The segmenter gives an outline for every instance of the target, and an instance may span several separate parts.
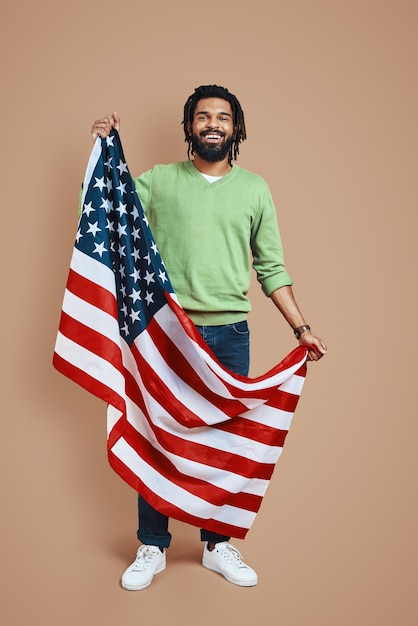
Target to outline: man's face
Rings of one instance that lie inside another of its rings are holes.
[[[208,98],[198,101],[195,111],[191,127],[192,143],[192,147],[195,153],[205,160],[211,162],[222,161],[227,157],[233,140],[233,118],[231,106],[229,102],[225,100],[217,98]]]

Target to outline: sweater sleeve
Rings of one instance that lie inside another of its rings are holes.
[[[150,169],[134,179],[135,188],[140,200],[142,206],[145,212],[146,212],[150,202],[151,196],[151,189],[153,169]]]
[[[270,296],[273,291],[281,287],[288,285],[292,285],[292,281],[284,265],[284,256],[275,207],[268,185],[265,182],[264,190],[260,197],[260,201],[258,211],[253,220],[251,232],[251,247],[253,258],[253,266],[262,289],[266,296]]]

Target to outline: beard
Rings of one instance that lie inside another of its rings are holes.
[[[210,162],[216,162],[224,160],[229,153],[233,142],[233,136],[227,137],[224,134],[223,140],[217,145],[208,145],[203,142],[202,136],[192,133],[192,152],[195,153],[204,160]]]

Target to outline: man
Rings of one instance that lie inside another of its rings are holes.
[[[249,375],[249,332],[246,318],[251,306],[246,294],[249,290],[251,262],[264,292],[270,298],[293,329],[300,344],[309,346],[308,360],[317,362],[326,352],[325,342],[311,333],[293,295],[292,282],[284,266],[283,255],[275,208],[267,183],[260,177],[232,163],[237,159],[240,143],[246,139],[244,115],[237,98],[224,87],[209,85],[198,87],[185,103],[183,124],[189,160],[168,165],[158,165],[134,180],[136,188],[174,288],[182,306],[221,363],[236,374]],[[150,585],[155,574],[164,570],[166,565],[166,550],[172,537],[168,531],[168,518],[154,509],[139,494],[138,499],[139,529],[137,535],[142,544],[134,561],[121,576],[124,589],[140,590]],[[243,562],[241,555],[229,542],[230,538],[201,528],[201,539],[204,543],[202,563],[205,567],[221,574],[229,581],[240,586],[257,585],[257,573]],[[114,113],[94,122],[91,130],[93,137],[107,137],[111,130],[120,128],[120,117]]]

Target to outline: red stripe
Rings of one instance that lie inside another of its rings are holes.
[[[120,347],[113,341],[102,334],[85,325],[62,311],[59,329],[64,336],[86,349],[90,352],[102,358],[110,363],[123,374],[123,367]]]
[[[250,439],[269,446],[274,446],[283,447],[285,439],[288,433],[288,430],[284,430],[261,424],[238,416],[236,419],[230,421],[215,425],[214,428]]]
[[[105,288],[81,275],[72,269],[70,269],[67,285],[67,290],[94,306],[102,310],[112,316],[118,319],[117,301],[114,295]]]
[[[84,371],[73,365],[56,353],[53,354],[53,365],[58,371],[100,399],[113,406],[122,412],[125,412],[125,400],[112,389],[91,376]]]

